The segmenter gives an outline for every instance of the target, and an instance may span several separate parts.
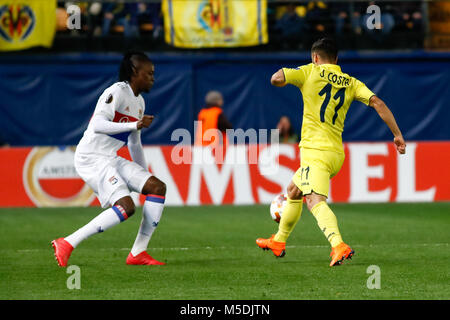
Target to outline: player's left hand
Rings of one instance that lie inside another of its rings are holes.
[[[396,145],[397,151],[401,154],[405,154],[406,150],[406,145],[404,140],[402,136],[397,136],[395,137],[394,138],[394,144]]]
[[[143,128],[148,128],[152,122],[154,118],[154,116],[152,115],[144,115],[142,119],[138,121],[137,125],[137,129],[139,130]]]

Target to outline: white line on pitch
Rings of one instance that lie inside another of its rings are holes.
[[[417,244],[411,243],[413,244],[380,244],[358,245],[351,245],[356,248],[371,247],[382,247],[391,246],[407,248],[421,246],[425,247],[430,246],[449,246],[449,243],[421,243]],[[207,246],[205,247],[158,247],[154,248],[150,247],[149,250],[165,250],[176,251],[199,250],[213,250],[232,249],[236,247],[225,247],[227,246],[213,247]],[[329,245],[293,245],[291,246],[285,246],[288,248],[329,248]],[[21,253],[36,252],[44,250],[46,251],[48,249],[20,249],[16,252]],[[112,250],[117,249],[115,248],[99,248],[95,250]],[[117,248],[119,250],[131,250],[131,248]]]

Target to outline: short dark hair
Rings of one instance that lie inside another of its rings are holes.
[[[338,55],[338,50],[336,42],[333,39],[329,38],[322,38],[313,43],[311,50],[311,52],[315,52],[320,55],[323,59],[330,61],[330,62],[335,61]]]
[[[147,62],[152,63],[152,62],[148,56],[143,52],[139,51],[128,51],[124,56],[121,63],[119,73],[119,81],[130,81],[132,76],[135,72],[136,64],[138,62]]]

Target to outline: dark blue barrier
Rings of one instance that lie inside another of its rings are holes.
[[[196,53],[149,54],[155,63],[156,83],[150,94],[144,96],[146,103],[146,113],[157,116],[150,130],[143,130],[143,144],[171,144],[171,132],[178,128],[186,128],[193,134],[193,123],[202,105],[206,92],[213,89],[223,92],[225,100],[224,112],[236,128],[274,128],[282,115],[289,115],[298,133],[301,126],[302,103],[299,91],[294,87],[277,88],[270,85],[270,76],[282,66],[290,67],[309,63],[309,54],[236,54],[214,53],[194,54]],[[91,116],[98,98],[104,89],[116,81],[121,56],[116,54],[69,54],[64,55],[0,57],[0,139],[12,145],[72,145],[77,144]],[[450,53],[414,52],[407,53],[367,53],[347,52],[341,53],[339,62],[343,71],[361,80],[387,103],[396,117],[407,140],[450,140],[450,107]],[[376,141],[392,139],[390,132],[373,110],[355,101],[347,114],[344,141]]]

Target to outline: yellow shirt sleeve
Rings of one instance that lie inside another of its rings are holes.
[[[354,99],[363,103],[367,105],[369,105],[369,101],[371,97],[375,95],[370,89],[368,89],[366,85],[362,82],[356,79],[355,80],[355,97]]]
[[[282,69],[285,77],[286,83],[294,85],[298,87],[299,88],[301,88],[304,83],[308,78],[310,73],[312,64],[307,64],[309,65],[305,65],[295,68],[284,68]]]

